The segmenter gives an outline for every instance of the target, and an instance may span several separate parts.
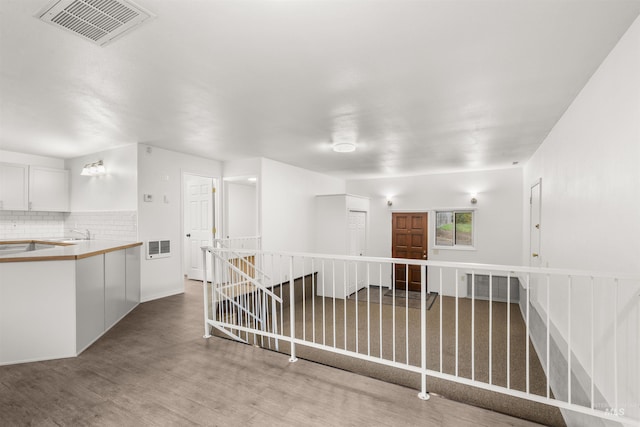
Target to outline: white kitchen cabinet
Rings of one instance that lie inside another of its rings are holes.
[[[0,163],[0,210],[28,210],[28,165],[6,163]]]
[[[365,197],[346,194],[338,194],[334,195],[316,195],[316,252],[325,254],[362,256],[366,255],[366,251],[368,232],[369,199]],[[364,263],[341,263],[336,263],[335,277],[337,277],[335,289],[335,297],[345,298],[352,293],[365,286],[366,269]],[[325,289],[318,287],[318,295],[333,296],[333,286]]]
[[[46,211],[69,212],[69,171],[67,170],[49,168],[37,166],[29,166],[29,210],[38,211]]]
[[[104,255],[98,255],[76,260],[76,349],[77,355],[94,342],[96,339],[102,335],[105,329],[105,312],[104,259]]]
[[[105,244],[92,241],[80,244],[87,247],[75,255],[61,255],[58,251],[48,257],[44,251],[57,251],[53,249],[42,250],[42,261],[35,257],[33,261],[0,262],[0,365],[29,362],[75,356],[82,352],[100,337],[118,321],[138,305],[140,298],[140,246],[122,247],[115,245],[107,247],[105,251],[94,251]]]

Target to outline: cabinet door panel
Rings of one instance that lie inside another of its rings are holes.
[[[109,252],[104,255],[105,259],[105,322],[104,324],[105,330],[114,325],[119,319],[125,315],[127,311],[126,296],[125,250],[117,250],[119,251]]]
[[[19,164],[0,163],[0,210],[28,210],[28,166]]]
[[[63,170],[32,166],[29,169],[29,193],[30,209],[37,211],[69,211],[69,171]]]
[[[126,249],[126,301],[127,311],[129,311],[140,302],[140,246]]]
[[[101,255],[91,257],[77,260],[76,263],[76,350],[78,354],[87,347],[101,335],[104,331],[104,257]]]

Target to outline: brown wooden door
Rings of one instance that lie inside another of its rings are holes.
[[[428,229],[427,226],[428,222],[427,213],[392,213],[392,257],[399,258],[426,260],[427,256]],[[420,266],[409,266],[408,279],[408,290],[415,291],[420,291],[421,277]],[[400,264],[395,264],[395,287],[403,290],[407,289],[407,276],[406,265]]]

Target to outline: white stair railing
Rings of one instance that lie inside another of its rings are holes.
[[[203,256],[210,256],[213,269],[211,295],[205,285],[205,337],[211,326],[236,339],[277,349],[278,342],[286,343],[292,361],[296,360],[297,347],[327,351],[420,374],[421,381],[420,398],[429,399],[427,377],[437,378],[564,409],[584,415],[635,425],[640,421],[640,350],[638,323],[640,316],[640,279],[616,274],[527,267],[261,251],[236,248],[203,247]],[[234,259],[251,257],[262,269],[249,271]],[[269,276],[268,287],[261,278]]]
[[[211,277],[211,293],[209,294],[208,278],[206,273],[203,281],[205,296],[205,337],[209,337],[209,327],[213,327],[232,338],[247,343],[249,339],[249,335],[253,335],[255,345],[260,338],[260,345],[264,344],[263,337],[246,331],[243,339],[240,328],[229,325],[258,330],[264,332],[277,332],[276,314],[277,304],[282,304],[282,299],[271,291],[265,284],[272,280],[258,266],[256,262],[256,251],[243,250],[242,254],[226,247],[242,241],[242,246],[258,248],[260,240],[259,236],[235,239],[217,239],[213,242],[216,248],[226,250],[222,252],[210,251],[212,268]],[[207,253],[206,249],[203,253],[205,266]],[[277,339],[274,343],[277,351],[278,345]],[[256,274],[260,280],[256,279]]]

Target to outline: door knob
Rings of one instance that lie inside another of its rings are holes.
[[[532,253],[532,257],[534,257],[534,258],[539,256],[539,254],[537,253]]]
[[[191,237],[191,236],[190,232],[189,234],[186,234],[186,237]]]

